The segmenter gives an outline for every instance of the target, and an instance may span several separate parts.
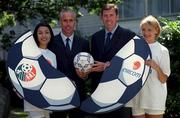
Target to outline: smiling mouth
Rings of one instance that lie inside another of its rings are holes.
[[[44,41],[47,41],[49,39],[44,38],[40,40]]]

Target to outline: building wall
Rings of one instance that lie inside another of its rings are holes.
[[[88,12],[84,9],[83,8],[81,9],[80,10],[83,15],[82,17],[78,18],[78,24],[77,28],[81,33],[82,36],[89,36],[101,29],[101,28],[103,25],[101,21],[99,16],[95,15],[92,15],[88,14]]]
[[[82,36],[90,36],[101,29],[102,29],[103,25],[101,21],[100,16],[94,15],[92,15],[88,14],[86,10],[85,9],[81,9],[82,12],[84,16],[83,16],[79,18],[78,19],[78,24],[77,29],[81,32]],[[131,30],[137,33],[139,33],[140,29],[139,31],[139,27],[140,19],[128,20],[121,20],[120,18],[119,25],[123,27]]]
[[[149,14],[155,15],[156,16],[173,17],[177,16],[178,13],[180,13],[180,9],[179,4],[180,6],[180,0],[143,0],[145,1],[139,0],[125,0],[122,5],[119,6],[120,10],[120,18],[119,25],[125,28],[127,28],[137,33],[137,34],[141,34],[140,33],[139,25],[141,18]],[[83,15],[83,16],[78,18],[78,22],[77,29],[83,37],[88,37],[90,36],[99,30],[102,29],[103,25],[101,21],[99,16],[89,14],[85,9],[81,8],[80,10]],[[24,25],[18,24],[16,26],[12,27],[7,27],[5,30],[5,32],[10,32],[8,31],[14,30],[15,32],[15,39],[21,35],[23,33],[28,30],[32,30],[33,32],[35,25],[40,21],[36,20],[32,20],[27,22]],[[6,59],[7,57],[7,52],[4,52],[1,48],[0,51],[0,59]],[[60,32],[60,28],[59,23],[53,30],[55,35],[59,33]]]
[[[157,17],[161,16],[164,17],[171,17],[169,18],[176,16],[180,13],[180,0],[124,0],[122,4],[119,5],[120,22],[119,20],[120,27],[121,26],[127,28],[137,33],[138,35],[140,32],[139,25],[140,21],[143,17],[151,14]],[[89,36],[91,35],[102,28],[103,25],[102,24],[100,20],[99,16],[95,15],[89,15],[85,9],[81,9],[82,14],[84,14],[84,16],[79,18],[79,22],[78,26],[79,32],[80,30],[84,37],[85,36]]]

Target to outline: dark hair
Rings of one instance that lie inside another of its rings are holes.
[[[118,14],[118,9],[117,5],[113,4],[106,4],[102,7],[101,11],[101,15],[103,15],[103,11],[105,10],[109,10],[114,9],[117,16],[119,13]]]
[[[38,35],[37,37],[37,32],[40,27],[47,27],[49,29],[51,37],[50,42],[49,41],[48,46],[54,39],[54,35],[51,27],[48,23],[42,22],[38,24],[37,24],[34,30],[33,35],[34,38],[37,45],[39,46]]]

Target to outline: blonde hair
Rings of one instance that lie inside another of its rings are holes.
[[[141,23],[140,24],[140,28],[142,28],[142,25],[147,24],[153,26],[157,32],[156,37],[156,38],[159,37],[159,36],[161,32],[161,27],[158,21],[154,16],[150,15],[142,19]]]

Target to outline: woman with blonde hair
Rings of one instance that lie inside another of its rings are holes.
[[[167,79],[170,74],[170,58],[168,49],[158,42],[157,40],[160,34],[161,29],[160,25],[158,21],[154,16],[150,15],[141,20],[140,26],[142,35],[147,42],[149,46],[152,53],[152,59],[147,60],[146,59],[145,64],[151,67],[151,71],[145,84],[138,94],[126,105],[132,107],[132,112],[133,118],[163,118],[163,115],[165,111],[165,106],[167,94],[167,88],[166,83]]]

